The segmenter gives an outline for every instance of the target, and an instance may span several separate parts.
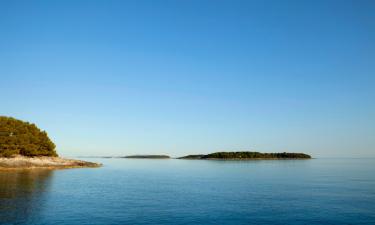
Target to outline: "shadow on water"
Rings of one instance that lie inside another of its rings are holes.
[[[46,201],[45,193],[48,193],[53,176],[54,170],[25,170],[23,171],[0,171],[0,224],[14,223],[16,221],[19,223],[31,223],[38,218],[41,214]]]

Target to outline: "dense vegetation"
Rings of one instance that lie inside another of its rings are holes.
[[[251,152],[245,151],[243,152],[217,152],[205,155],[190,155],[179,158],[182,159],[310,159],[311,157],[312,156],[302,153],[285,153],[287,152],[279,153],[269,153]]]
[[[189,155],[177,158],[180,159],[201,159],[206,155],[200,154],[198,155]]]
[[[46,132],[42,131],[33,124],[12,118],[10,117],[0,116],[0,157],[10,157],[15,155],[32,156],[57,156],[55,149],[55,145],[49,138]]]
[[[171,157],[167,155],[133,155],[129,156],[126,156],[122,158],[128,158],[143,159],[167,159]]]

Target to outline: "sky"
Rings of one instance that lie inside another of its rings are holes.
[[[375,157],[375,1],[330,1],[297,1],[173,0],[96,1],[92,0],[36,1],[0,0],[0,114],[31,122],[47,132],[56,145],[59,154],[65,156],[88,156],[146,154],[167,154],[174,156],[221,151],[304,152],[316,157]]]

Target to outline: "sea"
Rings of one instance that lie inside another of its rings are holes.
[[[0,172],[0,224],[51,225],[101,224],[105,225],[118,224],[213,224],[217,225],[234,224],[269,224],[314,225],[375,224],[375,159],[325,158],[306,160],[263,160],[241,161],[158,159],[106,159],[96,158],[86,160],[104,163],[102,168],[87,168],[54,170],[38,169]]]

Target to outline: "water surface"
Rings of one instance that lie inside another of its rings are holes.
[[[68,224],[72,225],[79,224],[375,224],[375,159],[333,159],[240,161],[188,160],[164,159],[160,160],[146,159],[94,159],[105,164],[102,168],[55,170],[0,171],[0,224]]]

